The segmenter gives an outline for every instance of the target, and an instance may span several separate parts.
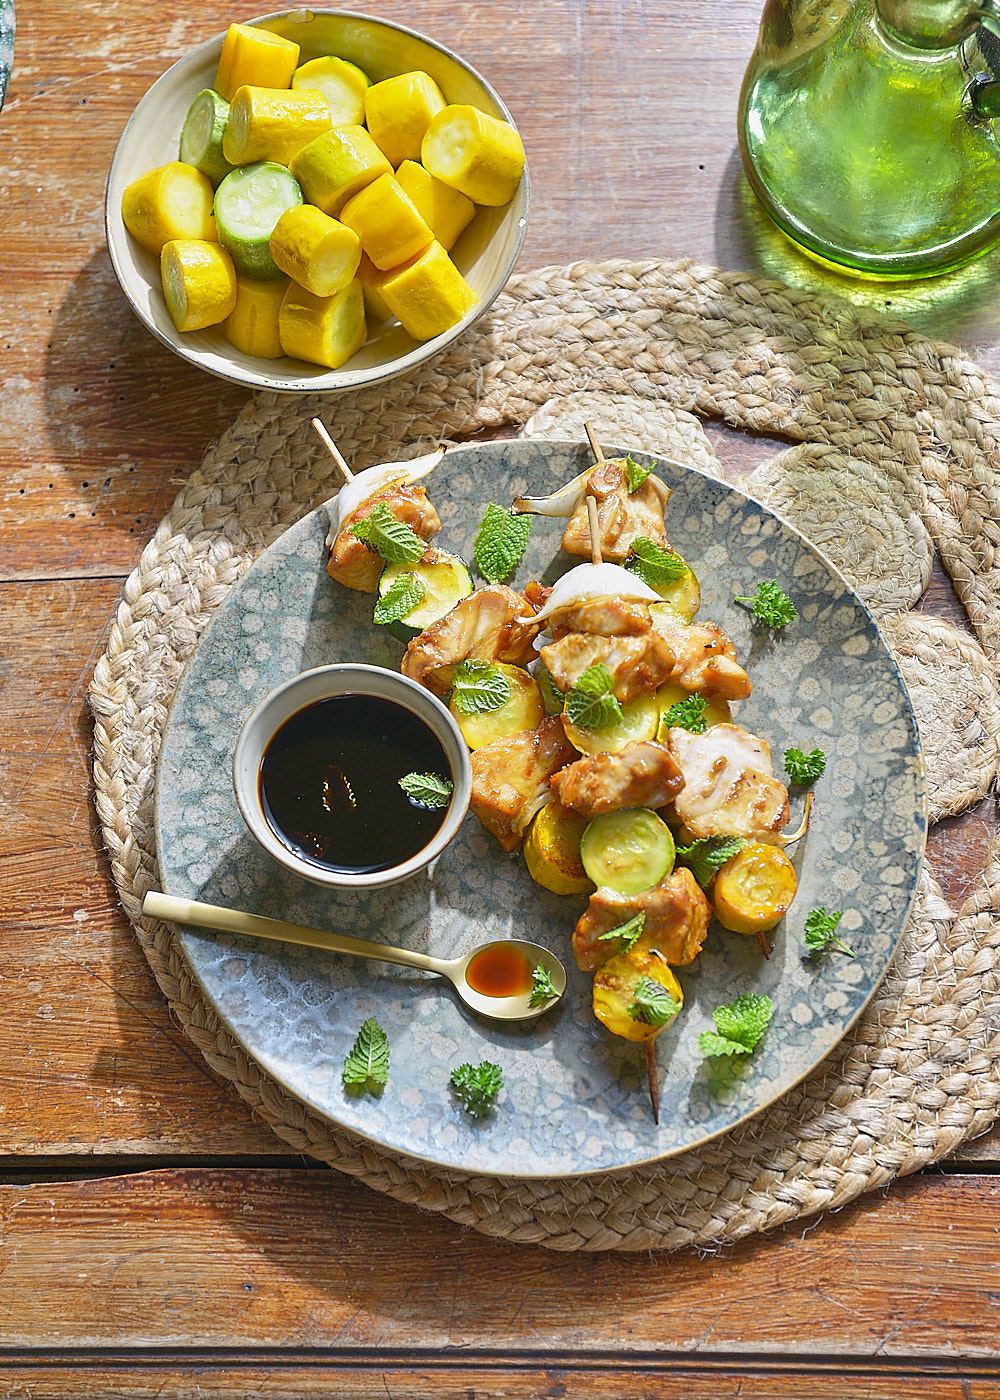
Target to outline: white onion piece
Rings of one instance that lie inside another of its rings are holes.
[[[356,475],[342,486],[332,505],[331,537],[335,538],[340,532],[346,519],[373,495],[393,483],[412,484],[433,470],[444,455],[444,449],[440,448],[429,454],[406,462],[386,463],[371,466]]]
[[[514,498],[511,509],[514,514],[526,513],[554,517],[570,517],[584,498],[588,479],[595,468],[591,467],[548,496],[535,498],[519,496]],[[651,475],[645,479],[654,489],[665,506],[672,492],[657,476]]]
[[[621,598],[655,602],[661,600],[658,594],[633,572],[613,563],[585,563],[572,568],[558,579],[544,605],[536,615],[536,619],[545,619],[564,608],[593,600],[607,598]]]

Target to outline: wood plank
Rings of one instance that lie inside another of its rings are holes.
[[[856,1368],[832,1362],[825,1371],[798,1366],[782,1369],[767,1360],[744,1366],[705,1366],[683,1359],[581,1365],[578,1357],[555,1355],[538,1364],[511,1357],[444,1356],[436,1366],[421,1367],[391,1354],[380,1353],[365,1361],[302,1357],[298,1348],[293,1359],[284,1351],[220,1359],[211,1354],[184,1352],[146,1358],[95,1353],[34,1356],[0,1356],[11,1396],[30,1395],[32,1400],[62,1400],[99,1394],[103,1400],[149,1400],[166,1392],[175,1400],[224,1400],[252,1395],[255,1400],[329,1400],[493,1400],[564,1400],[608,1400],[734,1400],[750,1396],[758,1400],[841,1400],[848,1395],[873,1400],[995,1400],[1000,1394],[1000,1380],[980,1366],[959,1361],[924,1367],[916,1374],[886,1365]]]
[[[4,937],[0,946],[0,982],[4,995],[4,1015],[0,1019],[0,1150],[19,1153],[134,1152],[284,1153],[285,1147],[213,1073],[170,1016],[144,956],[117,902],[91,799],[90,728],[85,691],[120,583],[0,584],[0,603],[10,639],[1,664],[0,731],[6,740],[0,758],[0,887],[4,892]]]
[[[856,1368],[869,1359],[914,1374],[925,1359],[942,1356],[959,1375],[963,1361],[990,1363],[994,1380],[1000,1347],[995,1260],[1000,1181],[986,1176],[913,1177],[820,1220],[747,1241],[716,1257],[562,1253],[485,1237],[436,1215],[391,1201],[332,1171],[176,1170],[99,1180],[0,1186],[0,1301],[4,1348],[112,1349],[123,1354],[160,1348],[237,1349],[241,1357],[297,1351],[341,1364],[393,1354],[416,1369],[432,1357],[485,1356],[587,1367],[686,1361],[693,1370],[763,1363],[778,1356],[814,1372],[837,1357]]]

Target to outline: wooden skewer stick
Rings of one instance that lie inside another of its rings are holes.
[[[596,497],[590,495],[586,497],[587,502],[588,520],[591,543],[591,551],[592,563],[596,565],[603,562],[597,504]]]
[[[659,1092],[658,1071],[656,1059],[655,1038],[645,1040],[645,1052],[650,1099],[655,1123],[659,1124]]]
[[[350,482],[354,477],[354,473],[348,465],[320,419],[312,418],[312,425],[324,443],[343,476],[345,482]]]
[[[592,424],[588,421],[584,425],[585,430],[593,453],[596,461],[599,465],[606,460],[596,437],[595,431]]]

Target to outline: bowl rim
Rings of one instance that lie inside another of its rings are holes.
[[[158,76],[136,104],[118,139],[105,184],[105,237],[111,264],[127,303],[144,326],[166,347],[188,363],[223,380],[249,388],[291,393],[314,392],[341,393],[373,387],[411,370],[448,347],[487,311],[508,283],[524,245],[531,199],[528,160],[510,207],[516,216],[516,235],[490,292],[484,293],[460,321],[433,339],[415,343],[413,348],[380,366],[349,370],[350,362],[335,371],[318,365],[310,372],[305,362],[283,357],[290,364],[303,364],[303,373],[277,379],[266,372],[228,364],[223,350],[206,360],[206,352],[185,347],[183,338],[160,327],[130,293],[124,252],[129,236],[121,222],[120,193],[116,204],[112,195],[131,135],[144,119],[144,109],[154,104],[156,90],[183,66],[197,67],[216,48],[220,53],[226,30],[193,47]],[[491,83],[471,64],[443,43],[409,26],[365,12],[329,7],[276,10],[239,22],[250,26],[268,28],[269,22],[302,18],[303,24],[327,17],[361,22],[396,31],[432,48],[462,69],[485,90],[506,121],[518,131],[509,109]],[[263,366],[278,362],[260,360]]]
[[[365,891],[381,888],[410,878],[436,860],[457,833],[467,813],[471,797],[472,779],[468,748],[457,723],[445,705],[424,686],[395,670],[366,663],[342,662],[311,668],[284,680],[268,692],[245,717],[237,736],[231,766],[234,794],[246,828],[264,850],[288,870],[324,888]],[[444,821],[429,842],[405,862],[379,870],[355,874],[329,869],[298,856],[277,838],[265,816],[259,799],[259,766],[268,743],[287,720],[313,703],[343,695],[365,695],[387,699],[400,705],[427,725],[441,742],[451,770],[453,792]],[[309,693],[298,699],[299,692]]]

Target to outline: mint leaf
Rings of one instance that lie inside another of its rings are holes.
[[[628,454],[624,461],[629,493],[634,493],[654,470],[657,463],[653,461],[647,465],[640,465]]]
[[[511,697],[511,686],[509,678],[496,664],[475,658],[471,658],[457,664],[453,670],[453,690],[452,701],[456,710],[463,716],[488,713],[502,708]]]
[[[697,839],[688,846],[676,848],[676,856],[680,863],[690,868],[698,884],[704,889],[708,886],[720,868],[730,860],[744,845],[744,841],[737,837],[713,837]]]
[[[390,624],[404,618],[418,606],[425,596],[425,588],[418,576],[408,571],[398,574],[386,592],[376,602],[373,613],[373,621],[380,625]]]
[[[376,1020],[369,1018],[363,1024],[354,1045],[345,1060],[342,1072],[343,1082],[350,1088],[379,1092],[387,1082],[390,1058],[388,1038]]]
[[[662,985],[647,976],[641,976],[637,982],[633,992],[634,1000],[628,1010],[631,1018],[658,1027],[662,1027],[681,1010],[681,1006]]]
[[[475,1066],[465,1063],[459,1066],[451,1073],[451,1086],[469,1114],[480,1118],[489,1112],[503,1084],[502,1072],[499,1066],[486,1060]]]
[[[629,920],[603,934],[599,935],[598,941],[607,941],[613,939],[620,939],[619,953],[626,953],[630,951],[641,936],[645,925],[646,915],[644,911],[640,911]]]
[[[705,1056],[720,1055],[739,1055],[752,1053],[762,1037],[773,1014],[773,1003],[766,994],[744,994],[728,1004],[718,1008],[713,1014],[716,1030],[702,1032],[699,1037],[699,1046]]]
[[[599,662],[587,667],[567,694],[565,704],[565,711],[572,724],[596,731],[609,728],[623,720],[621,707],[613,693],[613,678],[606,664]]]
[[[378,502],[368,518],[357,521],[351,528],[351,533],[369,548],[390,564],[407,565],[415,563],[422,557],[426,547],[409,525],[397,519],[387,504]]]
[[[451,780],[434,773],[420,773],[414,772],[404,776],[398,780],[399,786],[414,804],[433,809],[447,807],[454,786]]]
[[[531,529],[530,515],[514,515],[508,510],[490,502],[486,508],[474,542],[474,558],[478,570],[489,583],[502,583],[513,574],[522,558]]]
[[[689,572],[689,567],[680,555],[663,549],[647,537],[642,536],[633,540],[624,567],[633,572],[651,588],[658,589],[676,581]]]

